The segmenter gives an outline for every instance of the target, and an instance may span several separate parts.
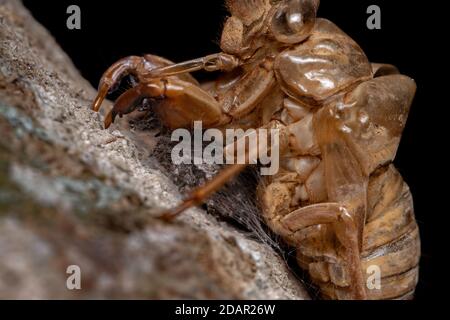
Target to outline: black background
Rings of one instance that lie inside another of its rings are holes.
[[[444,154],[443,147],[448,145],[445,134],[438,132],[442,126],[435,119],[445,118],[443,107],[445,91],[436,89],[439,83],[436,72],[440,67],[443,57],[437,48],[435,38],[445,31],[437,26],[438,19],[432,17],[438,10],[425,2],[360,0],[322,0],[319,15],[334,22],[360,44],[371,61],[395,64],[405,74],[415,79],[418,85],[418,90],[395,163],[412,190],[422,241],[422,255],[419,284],[416,293],[416,298],[421,300],[434,298],[437,294],[435,278],[438,274],[435,268],[437,255],[444,255],[436,248],[441,238],[436,226],[442,223],[442,215],[446,215],[441,204],[445,200],[435,193],[440,189],[436,181],[445,179],[435,159]],[[104,70],[115,61],[125,56],[149,53],[160,55],[177,62],[202,56],[220,51],[218,44],[221,30],[227,12],[222,0],[193,1],[157,0],[98,1],[88,0],[24,0],[26,5],[40,22],[49,29],[86,78],[95,86]],[[67,30],[66,25],[66,9],[71,3],[81,6],[82,30]],[[367,7],[372,4],[380,5],[382,12],[382,30],[367,30]]]

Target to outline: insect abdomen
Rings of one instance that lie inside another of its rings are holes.
[[[379,267],[381,278],[380,289],[367,290],[369,298],[376,299],[384,299],[401,298],[407,296],[411,296],[418,281],[418,265],[420,257],[420,238],[417,224],[414,216],[413,201],[409,188],[393,165],[375,171],[371,178],[368,190],[368,214],[364,231],[364,237],[362,257],[362,266],[365,271],[372,266]]]
[[[361,265],[366,282],[368,299],[407,299],[412,298],[418,279],[418,266],[420,255],[420,238],[417,224],[414,217],[413,203],[409,188],[393,165],[389,165],[378,170],[371,176],[368,191],[368,213],[364,230],[363,241],[363,250],[361,254]],[[349,280],[339,258],[336,262],[331,261],[324,264],[320,261],[324,258],[316,257],[307,257],[303,248],[299,246],[298,259],[308,270],[314,282],[319,286],[324,297],[334,299],[349,299],[348,290]],[[336,253],[339,257],[339,247]]]

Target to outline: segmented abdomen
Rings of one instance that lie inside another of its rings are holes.
[[[393,165],[389,165],[374,172],[370,179],[368,190],[368,208],[363,237],[363,248],[361,256],[361,266],[366,279],[368,299],[407,299],[412,298],[418,279],[418,266],[420,255],[420,239],[417,225],[414,214],[412,197],[409,188]],[[310,256],[311,252],[319,253],[310,246],[314,243],[306,239],[312,235],[305,235],[305,241],[299,244],[297,253],[299,264],[308,270],[313,281],[320,287],[322,296],[332,299],[347,299],[349,282],[340,256],[341,251],[334,239],[323,227],[319,228],[315,227],[304,231],[316,233],[315,237],[327,238],[338,246],[334,253],[332,249],[323,251],[321,256]],[[379,275],[380,281],[376,280]]]

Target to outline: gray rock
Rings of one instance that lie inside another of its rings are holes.
[[[179,189],[173,182],[174,176],[166,174],[167,163],[155,156],[158,143],[149,132],[133,128],[126,122],[108,131],[102,128],[101,116],[89,110],[95,91],[80,75],[70,60],[44,28],[38,24],[18,0],[0,0],[0,298],[66,299],[91,298],[288,299],[309,299],[302,284],[289,270],[284,261],[273,247],[226,222],[199,209],[192,209],[173,223],[165,223],[153,217],[160,208],[169,208],[181,200]],[[68,290],[66,286],[68,265],[79,265],[82,273],[81,290]],[[246,198],[245,192],[234,197]],[[193,180],[184,174],[184,181]],[[196,183],[205,177],[196,177]],[[178,179],[183,180],[181,170]]]

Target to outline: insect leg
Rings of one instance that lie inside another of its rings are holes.
[[[223,170],[215,177],[204,185],[196,189],[183,201],[181,205],[164,213],[160,217],[161,219],[169,221],[172,220],[189,208],[196,206],[204,202],[207,198],[218,190],[223,186],[229,181],[236,176],[246,168],[247,164],[235,164],[227,167]]]
[[[147,72],[143,77],[147,79],[151,79],[183,74],[201,70],[210,71],[231,71],[240,65],[240,61],[234,56],[223,53],[219,53],[210,55],[200,58],[179,63],[158,68],[153,69]]]
[[[104,122],[105,128],[108,128],[114,121],[117,115],[122,116],[126,114],[131,113],[144,98],[149,97],[154,97],[158,96],[163,95],[165,91],[165,87],[164,83],[160,82],[154,82],[147,84],[141,84],[127,91],[120,96],[115,103],[113,109],[109,112],[105,118]]]
[[[245,164],[237,163],[230,165],[224,169],[215,177],[202,186],[196,189],[185,199],[181,205],[174,209],[162,214],[161,218],[165,220],[172,220],[187,209],[202,203],[211,195],[217,191],[229,181],[243,171],[247,167],[248,162],[243,163]],[[271,151],[272,146],[282,149],[286,147],[288,143],[288,139],[283,139],[284,135],[282,132],[280,140],[278,145],[271,145],[268,143],[262,143],[259,135],[254,135],[258,138],[257,143],[253,147],[249,147],[245,144],[245,159],[250,162],[250,159],[255,159],[260,155]],[[229,145],[224,148],[224,154],[230,153],[234,155],[236,148],[239,148],[239,141],[242,140],[245,142],[246,136],[244,136],[237,141]],[[277,121],[273,121],[267,125],[258,129],[277,128],[283,131],[283,129]],[[267,135],[266,139],[269,140],[271,137]]]
[[[360,255],[357,223],[345,207],[338,203],[321,203],[304,207],[290,213],[281,220],[283,225],[293,233],[299,230],[310,226],[322,224],[328,224],[332,225],[337,238],[346,249],[345,261],[347,269],[352,280],[351,286],[352,298],[357,299],[366,299],[366,294],[360,260]]]
[[[144,98],[154,98],[159,101],[153,110],[159,117],[166,126],[173,129],[191,127],[195,121],[202,121],[205,128],[217,125],[223,122],[227,122],[230,118],[223,113],[221,108],[217,101],[207,92],[194,83],[182,80],[176,77],[170,77],[166,79],[155,79],[138,85],[122,94],[116,101],[114,107],[104,120],[106,129],[113,122],[117,115],[121,116],[133,112]]]
[[[142,57],[136,56],[130,56],[122,59],[113,64],[103,75],[100,81],[98,94],[93,104],[92,109],[97,112],[100,108],[102,103],[106,97],[106,95],[114,89],[122,78],[130,74],[138,78],[139,82],[146,82],[154,80],[154,78],[144,78],[152,70],[158,70],[175,64],[171,61],[155,55],[147,54]],[[179,79],[197,85],[198,83],[190,74],[186,73],[179,76]]]
[[[145,60],[143,57],[133,56],[129,56],[118,61],[111,66],[103,75],[100,81],[99,87],[98,94],[94,101],[92,108],[94,111],[98,112],[100,108],[102,103],[106,97],[109,92],[114,89],[114,88],[123,77],[129,74],[137,75],[140,69],[144,68],[145,64]]]

